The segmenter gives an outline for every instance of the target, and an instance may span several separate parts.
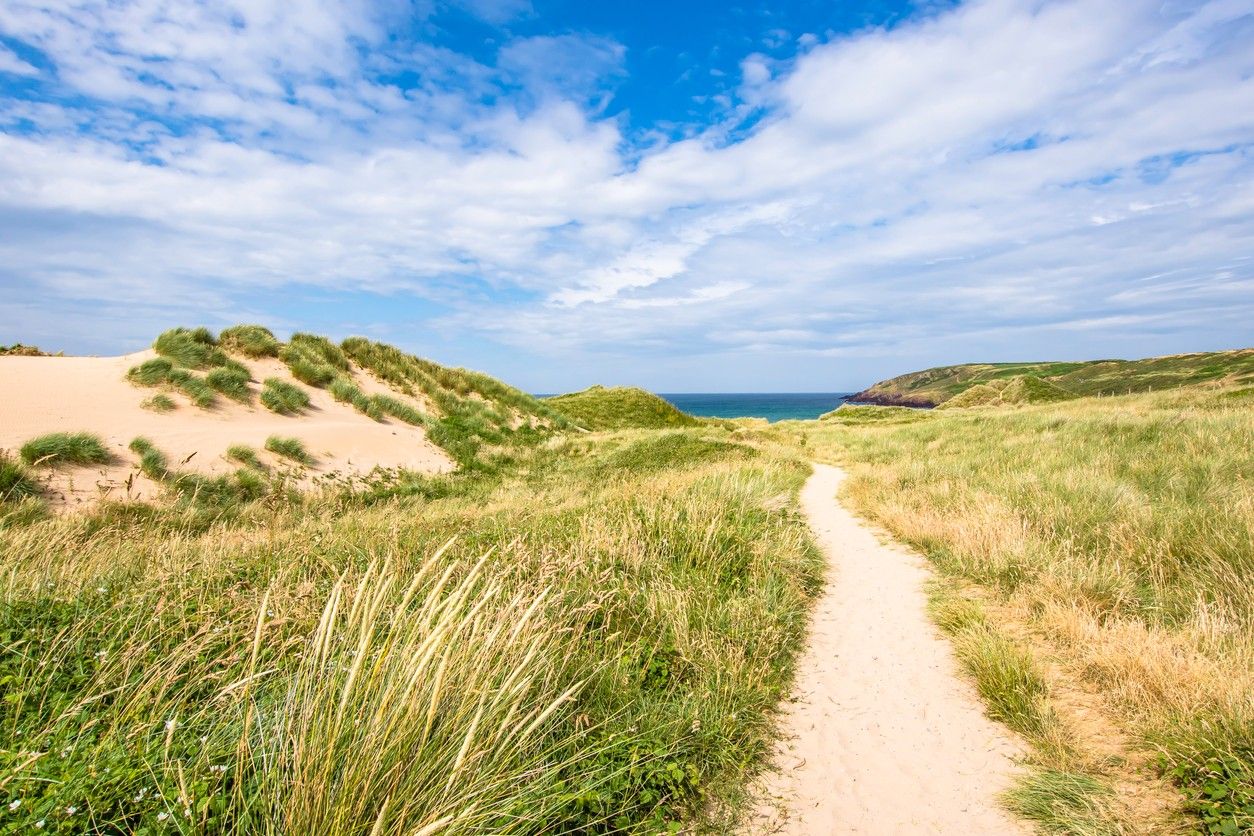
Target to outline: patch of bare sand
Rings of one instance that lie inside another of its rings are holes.
[[[828,585],[813,614],[808,646],[798,667],[793,697],[781,717],[783,736],[771,771],[760,780],[755,792],[759,801],[743,831],[750,834],[1014,834],[1028,831],[998,806],[997,795],[1011,785],[1023,744],[986,716],[974,687],[960,677],[952,649],[926,617],[924,583],[929,575],[922,558],[900,547],[882,543],[873,530],[840,505],[835,497],[844,472],[818,463],[801,496],[806,516],[831,565]]]
[[[154,355],[150,351],[119,357],[0,357],[0,448],[15,453],[26,440],[53,431],[87,431],[101,436],[116,460],[107,466],[39,468],[55,507],[77,507],[107,498],[152,498],[160,488],[137,471],[137,458],[126,447],[135,436],[149,437],[168,457],[173,467],[206,474],[227,473],[238,467],[225,459],[225,449],[234,444],[249,444],[276,465],[280,461],[261,450],[267,437],[274,434],[299,438],[318,461],[307,471],[304,482],[333,473],[358,476],[377,468],[404,468],[420,472],[447,472],[455,466],[445,453],[427,439],[424,430],[392,419],[382,424],[333,399],[327,391],[301,385],[311,395],[311,408],[301,416],[281,416],[266,409],[255,399],[266,377],[292,380],[287,366],[276,360],[242,360],[252,373],[254,402],[250,407],[220,396],[216,407],[204,411],[176,392],[169,393],[179,408],[164,414],[146,410],[139,404],[160,390],[134,386],[124,378],[129,368]],[[372,391],[387,391],[386,385],[358,372],[355,377]]]

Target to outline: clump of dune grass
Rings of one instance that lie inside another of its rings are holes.
[[[296,438],[273,435],[268,437],[264,445],[266,450],[303,465],[311,465],[315,463],[314,458],[310,455],[302,442]]]
[[[243,324],[224,329],[219,335],[218,342],[223,349],[252,358],[273,357],[278,356],[281,344],[270,330],[261,325]]]
[[[159,355],[170,360],[175,365],[190,368],[201,368],[220,365],[225,357],[217,348],[217,341],[209,330],[203,327],[191,329],[180,327],[176,327],[161,333],[153,343],[153,347]]]
[[[159,413],[169,412],[175,410],[177,406],[175,402],[165,394],[157,394],[141,402],[141,407],[148,410]]]
[[[150,386],[160,385],[168,382],[170,373],[174,367],[173,362],[166,357],[156,357],[145,361],[129,370],[126,376],[129,380],[139,385]]]
[[[265,467],[257,455],[256,451],[252,447],[242,444],[235,444],[228,447],[226,454],[227,458],[231,460],[247,466],[259,471],[264,471]]]
[[[425,417],[416,409],[397,398],[382,394],[377,394],[371,397],[371,401],[382,413],[389,415],[409,424],[421,426],[426,423]]]
[[[250,403],[252,399],[252,392],[248,386],[252,376],[247,369],[239,364],[212,369],[206,374],[205,381],[210,387],[232,399],[245,404]]]
[[[85,432],[56,432],[37,437],[25,443],[20,449],[20,457],[26,464],[52,466],[63,464],[103,464],[111,461],[111,456],[99,437]]]
[[[0,503],[16,502],[24,498],[39,495],[39,487],[37,483],[21,461],[11,458],[7,453],[0,451]]]
[[[203,378],[185,368],[179,367],[167,357],[153,358],[130,369],[126,377],[133,383],[144,386],[167,386],[182,391],[196,406],[208,409],[216,403],[215,388]],[[230,368],[214,369],[210,374],[221,371],[229,375],[238,376],[238,372]]]
[[[1090,774],[1039,768],[1018,779],[1015,786],[1004,794],[1005,802],[1011,811],[1037,824],[1043,832],[1076,836],[1117,836],[1128,831],[1121,827],[1112,808],[1113,790],[1108,783]]]
[[[166,479],[170,474],[166,456],[148,439],[144,437],[135,437],[128,446],[131,451],[140,456],[140,468],[143,473],[153,480],[160,481]]]
[[[278,378],[271,377],[264,381],[260,397],[261,403],[272,411],[282,414],[293,414],[301,412],[310,405],[310,396],[298,386]]]
[[[303,333],[296,333],[280,351],[279,356],[289,367],[294,377],[301,382],[324,389],[349,369],[349,363],[343,351],[324,337]]]
[[[197,406],[203,409],[211,408],[216,402],[216,396],[215,389],[207,383],[205,379],[185,369],[175,368],[169,372],[168,382],[180,390]]]

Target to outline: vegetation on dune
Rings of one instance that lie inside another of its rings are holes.
[[[6,453],[0,451],[0,503],[16,502],[27,497],[37,496],[39,492],[39,486],[22,462],[12,458]]]
[[[300,413],[310,405],[310,396],[298,386],[282,379],[272,377],[265,379],[260,396],[261,403],[268,409],[280,414],[293,414]]]
[[[853,424],[906,423],[926,419],[929,414],[927,410],[896,406],[855,405],[846,403],[834,410],[822,415],[819,420],[842,424]]]
[[[252,376],[247,369],[240,366],[225,366],[210,370],[205,377],[205,381],[210,387],[232,399],[245,404],[252,403],[252,392],[248,386]]]
[[[565,415],[577,425],[590,430],[607,430],[637,428],[657,428],[697,426],[701,421],[684,413],[659,396],[635,387],[605,387],[597,385],[583,391],[546,398],[547,404]]]
[[[16,343],[11,345],[4,345],[0,344],[0,356],[38,356],[42,357],[55,356],[63,356],[63,352],[58,352],[54,354],[42,351],[37,347],[20,343]]]
[[[974,364],[941,367],[902,375],[876,384],[854,397],[859,400],[873,403],[936,406],[975,386],[1025,376],[1039,379],[1076,396],[1117,395],[1169,389],[1206,383],[1254,384],[1254,348],[1230,351],[1177,355],[1136,360],[1108,360],[1077,362]]]
[[[56,432],[43,435],[28,441],[20,449],[20,457],[28,465],[54,466],[64,464],[103,464],[112,460],[109,452],[98,436],[85,432]]]
[[[848,425],[819,422],[808,433],[810,449],[845,462],[852,471],[846,490],[856,506],[929,556],[947,579],[976,586],[997,610],[999,625],[1033,637],[1076,678],[1074,686],[1099,695],[1125,733],[1161,758],[1162,773],[1181,785],[1206,832],[1226,833],[1254,827],[1250,788],[1254,783],[1254,483],[1254,411],[1224,390],[1185,389],[1106,399],[1087,398],[1014,410],[948,410],[906,424]],[[1074,793],[1091,779],[1104,786],[1123,778],[1079,742],[1051,745],[1052,734],[1031,736],[1041,769],[1017,797],[1017,809],[1040,809],[1042,792]],[[1052,724],[1031,718],[1030,701],[1006,713],[1020,729]],[[1059,797],[1056,810],[1079,816],[1085,807]],[[1090,799],[1108,815],[1113,809],[1100,791]],[[1023,651],[1001,644],[1002,664]],[[1031,694],[1007,680],[997,691]],[[970,656],[963,639],[956,641],[961,656]]]
[[[1078,396],[1049,382],[1030,375],[1020,375],[1010,378],[1003,378],[972,386],[942,403],[938,409],[1014,406],[1057,402],[1074,399]]]
[[[166,479],[169,475],[168,461],[164,453],[155,446],[152,441],[144,437],[135,437],[128,446],[131,451],[140,457],[140,468],[143,473],[152,479],[159,481]]]
[[[141,402],[141,407],[148,410],[159,413],[164,413],[172,411],[177,408],[177,404],[165,394],[157,394]]]
[[[491,467],[479,453],[499,446],[526,445],[540,441],[554,430],[569,427],[569,420],[546,404],[523,392],[477,372],[441,366],[390,346],[354,336],[340,345],[347,358],[403,394],[413,397],[422,396],[438,410],[438,415],[422,419],[430,438],[464,468]]]
[[[314,459],[309,453],[303,443],[297,438],[272,435],[265,442],[265,449],[278,455],[303,465],[311,465],[315,463]]]
[[[177,367],[173,361],[166,357],[157,357],[146,361],[128,370],[127,378],[133,383],[144,386],[168,386],[184,393],[196,406],[208,409],[216,403],[215,389],[207,381],[184,368]]]
[[[209,330],[203,327],[194,328],[176,327],[161,333],[153,343],[154,351],[181,368],[202,369],[224,365],[228,358],[217,346],[217,340]]]
[[[251,446],[240,444],[237,444],[229,446],[226,452],[226,457],[231,460],[247,466],[259,471],[265,471],[266,468],[257,455],[256,451]]]
[[[224,350],[253,358],[278,357],[281,344],[270,330],[261,325],[249,324],[242,324],[225,329],[219,334],[218,343]]]
[[[719,430],[570,437],[547,445],[518,444],[511,466],[432,477],[404,476],[356,490],[336,487],[300,496],[272,492],[252,504],[103,505],[91,513],[0,532],[0,633],[21,636],[22,652],[0,655],[6,698],[0,711],[0,758],[12,826],[147,831],[176,820],[181,832],[442,833],[658,832],[724,808],[746,771],[769,751],[772,712],[786,685],[823,567],[794,508],[806,467],[764,449],[748,453]],[[658,467],[681,448],[683,463]]]
[[[279,356],[287,365],[296,379],[309,385],[323,389],[349,370],[349,363],[342,350],[324,337],[303,333],[295,333],[289,343],[280,349]]]

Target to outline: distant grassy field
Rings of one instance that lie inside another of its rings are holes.
[[[857,400],[875,403],[932,406],[938,405],[973,387],[1023,377],[1044,381],[1072,395],[1116,395],[1177,388],[1196,384],[1225,382],[1246,385],[1254,383],[1254,348],[1231,351],[1177,355],[1136,360],[971,364],[935,368],[903,375],[878,383],[855,396]],[[1057,400],[1057,397],[1043,397],[1039,400]]]
[[[203,478],[169,506],[107,504],[89,512],[0,529],[0,769],[4,831],[373,834],[660,832],[734,808],[745,772],[769,747],[770,715],[786,686],[822,566],[794,504],[808,468],[765,447],[735,443],[719,428],[557,437],[446,477],[394,475],[301,495],[277,488],[255,494],[218,490]]]
[[[603,430],[637,428],[660,428],[698,426],[699,420],[680,411],[664,399],[652,393],[633,387],[612,387],[594,386],[583,391],[546,398],[545,403],[565,415],[581,427],[592,430]]]
[[[1108,757],[1109,736],[1092,730],[1074,704],[1088,693],[1141,753],[1144,768],[1179,784],[1197,827],[1219,834],[1254,828],[1254,402],[1250,391],[1193,389],[1009,409],[887,414],[884,420],[826,420],[808,427],[809,448],[850,468],[849,500],[900,538],[924,551],[948,580],[938,604],[938,621],[955,635],[957,648],[978,680],[1009,706],[1009,722],[1035,742],[1038,771],[1016,792],[1015,805],[1055,832],[1172,832],[1173,813],[1136,796],[1134,768]],[[1041,683],[1041,670],[1051,670],[1059,694],[1051,705],[1047,689],[1027,700],[1026,683]]]

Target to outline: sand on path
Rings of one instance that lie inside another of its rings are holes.
[[[783,735],[770,772],[757,782],[757,802],[744,831],[751,834],[1014,834],[1028,831],[998,806],[997,795],[1012,783],[1022,746],[1009,732],[986,717],[974,687],[960,677],[953,651],[926,616],[924,584],[929,574],[921,556],[881,541],[873,530],[840,505],[835,496],[844,474],[840,469],[818,463],[800,498],[807,518],[829,562],[828,585],[813,614],[808,646],[798,667],[793,696],[781,719]]]

